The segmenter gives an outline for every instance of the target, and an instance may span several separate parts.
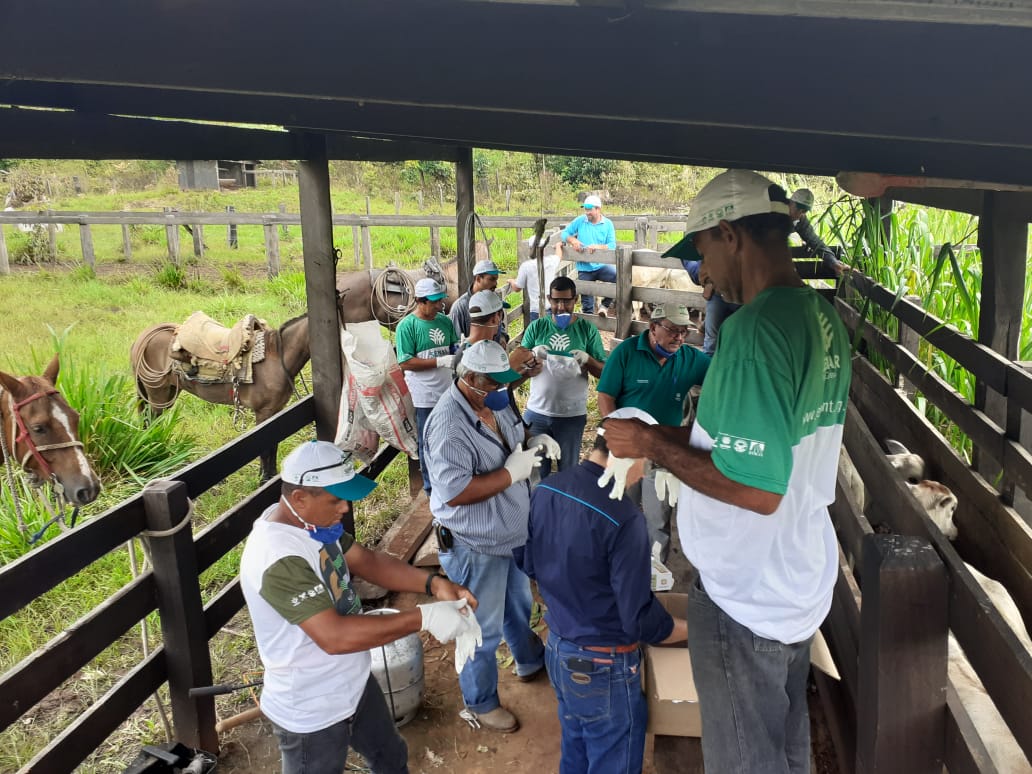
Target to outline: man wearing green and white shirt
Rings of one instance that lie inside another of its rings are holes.
[[[451,385],[459,338],[451,319],[442,313],[447,292],[445,286],[430,278],[422,278],[415,286],[416,309],[399,322],[396,331],[397,358],[413,400],[416,414],[418,451],[424,490],[429,498],[431,488],[424,457],[424,427],[431,410]]]
[[[811,639],[829,610],[837,571],[837,544],[826,506],[834,500],[836,469],[851,376],[849,338],[833,307],[800,280],[792,262],[787,238],[792,228],[786,191],[753,172],[730,170],[718,176],[701,190],[690,210],[686,237],[667,253],[678,258],[703,260],[717,292],[729,301],[745,305],[720,328],[717,354],[708,373],[693,429],[655,428],[631,420],[606,422],[606,440],[612,453],[622,456],[646,455],[682,480],[677,522],[683,549],[700,574],[688,597],[689,645],[702,716],[704,762],[707,770],[726,772],[808,772],[810,755],[806,687]]]

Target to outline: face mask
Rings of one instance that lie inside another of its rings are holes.
[[[570,324],[572,315],[568,313],[561,313],[554,316],[556,326],[560,329],[566,329]]]
[[[669,358],[674,356],[678,352],[674,351],[669,351],[665,349],[658,344],[653,344],[653,350],[656,355],[661,358]]]
[[[485,406],[493,411],[498,411],[506,408],[509,404],[508,390],[504,387],[488,392],[474,387],[468,382],[463,379],[463,382],[472,390],[483,397]]]
[[[321,543],[333,543],[339,541],[344,531],[343,523],[339,522],[329,527],[317,527],[303,520],[286,498],[281,496],[281,500],[294,517],[303,525],[311,538]]]

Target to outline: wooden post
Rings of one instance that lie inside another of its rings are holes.
[[[191,232],[194,256],[200,259],[204,257],[203,225],[199,224],[194,224],[192,227]]]
[[[360,235],[358,226],[352,226],[352,235],[354,259],[354,265],[355,269],[358,269],[360,265],[361,259]]]
[[[289,233],[288,225],[285,223],[281,223],[281,233],[285,238]],[[281,203],[278,205],[278,209],[281,216],[286,216],[286,204]]]
[[[510,212],[510,205],[512,193],[512,189],[510,187],[506,187],[505,192],[505,206],[506,212]]]
[[[458,284],[461,289],[469,288],[472,282],[472,262],[475,254],[473,216],[475,211],[472,149],[468,147],[459,147],[455,169],[456,187],[456,213]]]
[[[238,249],[238,241],[237,224],[230,222],[227,226],[227,245],[233,249]],[[230,219],[235,211],[235,206],[231,205],[226,207],[227,213],[230,213]]]
[[[185,745],[218,754],[214,697],[189,698],[188,690],[212,684],[212,674],[195,547],[193,541],[186,485],[181,482],[164,480],[150,483],[142,492],[148,530],[167,534],[148,538],[156,588],[176,738]]]
[[[644,217],[639,217],[635,219],[634,234],[634,248],[647,248],[648,226],[648,219]]]
[[[373,258],[371,245],[370,227],[364,224],[360,226],[361,248],[366,268],[370,270],[373,268]]]
[[[430,228],[430,252],[433,257],[440,259],[441,254],[440,239],[440,228],[432,225]]]
[[[48,250],[49,258],[52,263],[56,262],[57,252],[56,236],[57,232],[55,223],[52,220],[47,223],[48,239]],[[47,214],[48,218],[52,218],[55,211],[47,209]]]
[[[615,338],[626,339],[630,333],[633,313],[632,302],[633,272],[633,252],[631,248],[625,247],[618,247],[616,253],[617,260],[616,271],[616,294],[615,301],[617,314],[616,319]]]
[[[418,210],[423,211],[424,207],[424,194],[421,188],[417,193]]]
[[[905,325],[900,321],[898,327],[897,342],[916,357],[919,351],[920,335],[915,331]],[[913,384],[905,378],[905,374],[900,372],[896,374],[895,387],[904,391],[908,398],[912,398],[915,392]],[[908,295],[904,299],[918,306],[923,305],[920,296]]]
[[[342,383],[342,355],[340,345],[340,326],[335,292],[336,282],[329,172],[325,135],[305,133],[301,138],[306,157],[299,162],[299,192],[302,226],[302,237],[310,332],[317,438],[331,441],[335,436]]]
[[[371,214],[370,197],[366,195],[365,199],[365,203],[366,215],[368,216]]]
[[[80,179],[77,175],[72,177],[74,191],[76,195],[81,195],[83,191],[82,190]]]
[[[127,261],[131,259],[132,255],[131,233],[129,224],[123,223],[121,226],[124,259]]]
[[[396,191],[395,190],[394,197],[395,214],[400,215],[401,211],[401,197],[400,192]]]
[[[82,252],[83,260],[91,269],[95,269],[95,256],[92,236],[89,223],[81,222],[79,228],[80,243]]]
[[[179,266],[180,260],[178,225],[173,221],[172,211],[170,207],[165,207],[166,223],[165,227],[168,255],[169,259],[174,265]]]
[[[280,257],[278,233],[274,223],[263,223],[268,275],[271,278],[278,276],[280,269]]]
[[[943,767],[946,709],[948,608],[948,585],[945,569],[937,553],[925,539],[899,535],[868,534],[863,538],[861,627],[858,672],[856,771],[860,774],[941,774]]]
[[[0,227],[0,275],[9,275],[10,273],[9,257],[2,225]]]

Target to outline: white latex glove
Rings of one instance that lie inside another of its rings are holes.
[[[552,374],[569,378],[576,377],[581,375],[581,367],[573,357],[563,356],[552,356],[546,362],[546,367]]]
[[[668,470],[661,468],[655,469],[655,486],[657,497],[661,502],[664,498],[671,507],[675,507],[677,503],[681,482]]]
[[[467,599],[461,599],[452,601],[442,601],[418,605],[422,615],[421,630],[427,631],[439,641],[445,643],[452,641],[459,635],[471,629],[470,618],[473,612],[467,609]]]
[[[466,663],[473,659],[477,647],[483,644],[482,631],[473,611],[469,611],[468,616],[469,628],[457,636],[455,642],[455,665],[457,674],[461,674]]]
[[[534,469],[541,465],[541,448],[524,449],[521,445],[509,455],[503,466],[509,473],[513,483],[529,479]]]
[[[620,458],[610,454],[607,461],[606,469],[597,481],[599,487],[604,489],[610,481],[614,483],[609,498],[617,500],[622,498],[625,489],[628,472],[635,462],[635,459]]]
[[[436,358],[437,367],[442,368],[446,368],[453,369],[458,355],[450,354],[448,355],[443,355]]]
[[[587,365],[591,357],[585,351],[577,349],[569,351],[572,358],[579,366],[583,367]]]
[[[557,442],[549,434],[538,434],[531,437],[527,442],[527,449],[541,448],[543,456],[555,462],[559,461],[561,457],[561,450]]]
[[[544,345],[538,345],[531,350],[537,360],[541,361],[545,361],[548,356],[548,348]]]

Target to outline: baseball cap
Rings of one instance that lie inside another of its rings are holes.
[[[588,195],[581,207],[587,209],[597,208],[601,208],[602,204],[600,197],[596,195]]]
[[[445,286],[432,278],[423,278],[416,281],[415,292],[416,298],[425,298],[431,301],[437,301],[446,297],[447,293]]]
[[[496,342],[488,340],[476,342],[464,351],[461,364],[471,371],[489,376],[498,383],[505,384],[513,382],[521,378],[519,374],[511,368],[505,350]]]
[[[471,318],[475,318],[486,317],[494,314],[503,308],[503,303],[501,298],[495,292],[488,290],[484,290],[473,294],[469,301],[469,305],[468,309]]]
[[[474,276],[486,274],[499,275],[500,271],[492,260],[484,260],[479,262],[474,266],[473,275]]]
[[[682,304],[670,305],[657,305],[653,310],[650,317],[651,321],[668,320],[675,325],[684,326],[694,326],[696,321],[691,318],[688,308]]]
[[[283,482],[303,486],[320,487],[339,499],[346,500],[359,500],[365,497],[377,486],[376,482],[355,472],[350,454],[343,451],[330,442],[313,440],[304,443],[293,450],[283,461],[281,476]]]
[[[600,435],[604,435],[604,422],[608,419],[638,419],[649,425],[658,425],[657,420],[647,412],[637,407],[621,407],[604,417],[596,431]]]
[[[789,200],[796,203],[799,207],[805,211],[812,209],[814,198],[812,191],[805,188],[799,188],[790,196]]]
[[[664,253],[662,257],[673,257],[683,260],[700,260],[701,256],[695,248],[693,238],[696,233],[715,226],[722,220],[732,222],[748,216],[775,213],[788,215],[788,205],[785,190],[758,174],[749,170],[731,169],[719,175],[704,186],[692,203],[687,219],[685,237]]]

